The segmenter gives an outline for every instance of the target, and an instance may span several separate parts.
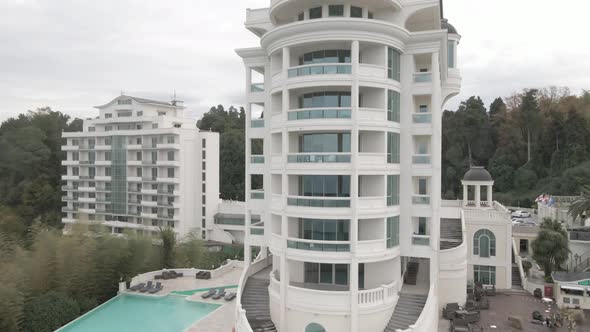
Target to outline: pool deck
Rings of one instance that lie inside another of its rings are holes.
[[[159,281],[163,286],[163,290],[155,294],[150,294],[127,291],[127,293],[136,294],[140,294],[148,296],[164,296],[169,294],[174,291],[188,291],[197,289],[216,288],[225,286],[236,285],[238,284],[243,269],[239,267],[234,267],[229,271],[215,278],[207,279],[197,279],[193,277],[183,277],[165,280],[153,280],[154,284]],[[205,291],[201,291],[187,297],[188,300],[210,303],[221,304],[223,305],[199,321],[191,325],[185,332],[202,332],[200,331],[223,332],[230,331],[234,326],[234,319],[236,298],[229,302],[222,298],[217,300],[210,299],[202,299],[201,294]],[[226,293],[237,292],[237,288],[226,289]]]

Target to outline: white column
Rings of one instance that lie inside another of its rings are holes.
[[[487,188],[487,202],[489,207],[493,206],[492,205],[492,185],[488,185]]]
[[[352,211],[350,223],[350,235],[352,259],[350,264],[349,283],[351,306],[350,322],[351,326],[350,331],[353,332],[359,331],[358,324],[358,259],[356,259],[358,235],[358,198],[359,194],[358,181],[358,146],[359,142],[358,113],[359,109],[358,105],[359,87],[358,79],[359,69],[359,41],[355,40],[351,44],[351,59],[353,79],[351,90],[351,116],[353,125],[351,133],[351,165],[352,169],[350,183],[351,209]]]
[[[478,209],[480,207],[481,195],[481,187],[480,185],[476,185],[475,188],[475,205]]]
[[[282,65],[283,79],[289,78],[288,77],[288,70],[290,67],[290,48],[288,47],[284,47],[282,50]]]
[[[463,206],[467,206],[467,202],[469,198],[469,188],[465,183],[463,186]]]
[[[251,264],[252,259],[251,255],[250,236],[251,213],[249,208],[250,192],[250,181],[249,162],[245,162],[245,167],[245,210],[244,247],[244,261],[247,267]],[[247,101],[245,109],[245,113],[246,117],[245,122],[246,133],[245,146],[245,155],[250,156],[251,152],[249,132],[250,131],[251,115],[251,105],[249,101],[250,100],[249,96],[251,92],[251,77],[252,75],[250,67],[246,67],[246,89]]]

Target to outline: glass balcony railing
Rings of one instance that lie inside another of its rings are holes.
[[[425,205],[430,204],[430,196],[428,195],[414,195],[413,194],[412,199],[413,204]]]
[[[253,235],[264,235],[264,228],[257,228],[251,227],[250,230],[250,234]]]
[[[263,155],[253,155],[252,157],[251,155],[250,161],[251,163],[260,164],[265,162],[265,159]]]
[[[250,198],[253,199],[264,199],[264,191],[260,190],[252,190],[250,194]]]
[[[412,238],[412,244],[415,245],[428,246],[430,243],[430,236],[426,235],[413,235]]]
[[[351,109],[310,109],[308,110],[290,111],[288,114],[288,120],[291,121],[297,120],[318,119],[351,119]]]
[[[432,81],[432,73],[428,72],[422,72],[418,73],[414,73],[414,82],[417,83],[428,83]]]
[[[343,243],[340,241],[334,241],[334,243],[328,243],[331,241],[318,241],[299,239],[288,239],[287,242],[287,247],[293,249],[305,250],[314,251],[339,252],[350,252],[350,243]]]
[[[264,119],[253,119],[255,120],[251,120],[251,128],[264,128],[265,124],[265,123]]]
[[[289,69],[288,74],[288,78],[303,76],[315,75],[336,74],[352,74],[352,66],[349,64],[321,64],[319,65],[306,65]]]
[[[351,160],[351,154],[290,154],[288,157],[288,162],[291,163],[349,163]]]
[[[418,114],[413,114],[413,123],[420,124],[428,124],[432,122],[432,115],[429,113],[416,113]]]
[[[264,83],[255,83],[251,84],[251,92],[263,92],[264,90]]]
[[[414,155],[412,159],[413,160],[413,164],[430,164],[431,162],[431,156],[429,155]]]
[[[314,207],[339,208],[346,207],[350,207],[350,198],[346,197],[308,197],[301,196],[297,197],[288,197],[287,204],[291,206]]]

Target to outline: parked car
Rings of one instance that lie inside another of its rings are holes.
[[[530,220],[526,220],[521,223],[521,225],[526,226],[537,226],[537,225],[534,221]]]
[[[511,217],[522,218],[527,218],[531,217],[531,214],[529,212],[521,210],[516,210],[518,211],[514,211],[511,215],[513,216]]]
[[[511,221],[512,221],[512,225],[521,225],[523,221],[522,219],[516,218],[512,218]]]

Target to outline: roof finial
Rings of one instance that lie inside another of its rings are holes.
[[[121,96],[123,96],[125,94],[123,89],[122,88],[120,92]]]

